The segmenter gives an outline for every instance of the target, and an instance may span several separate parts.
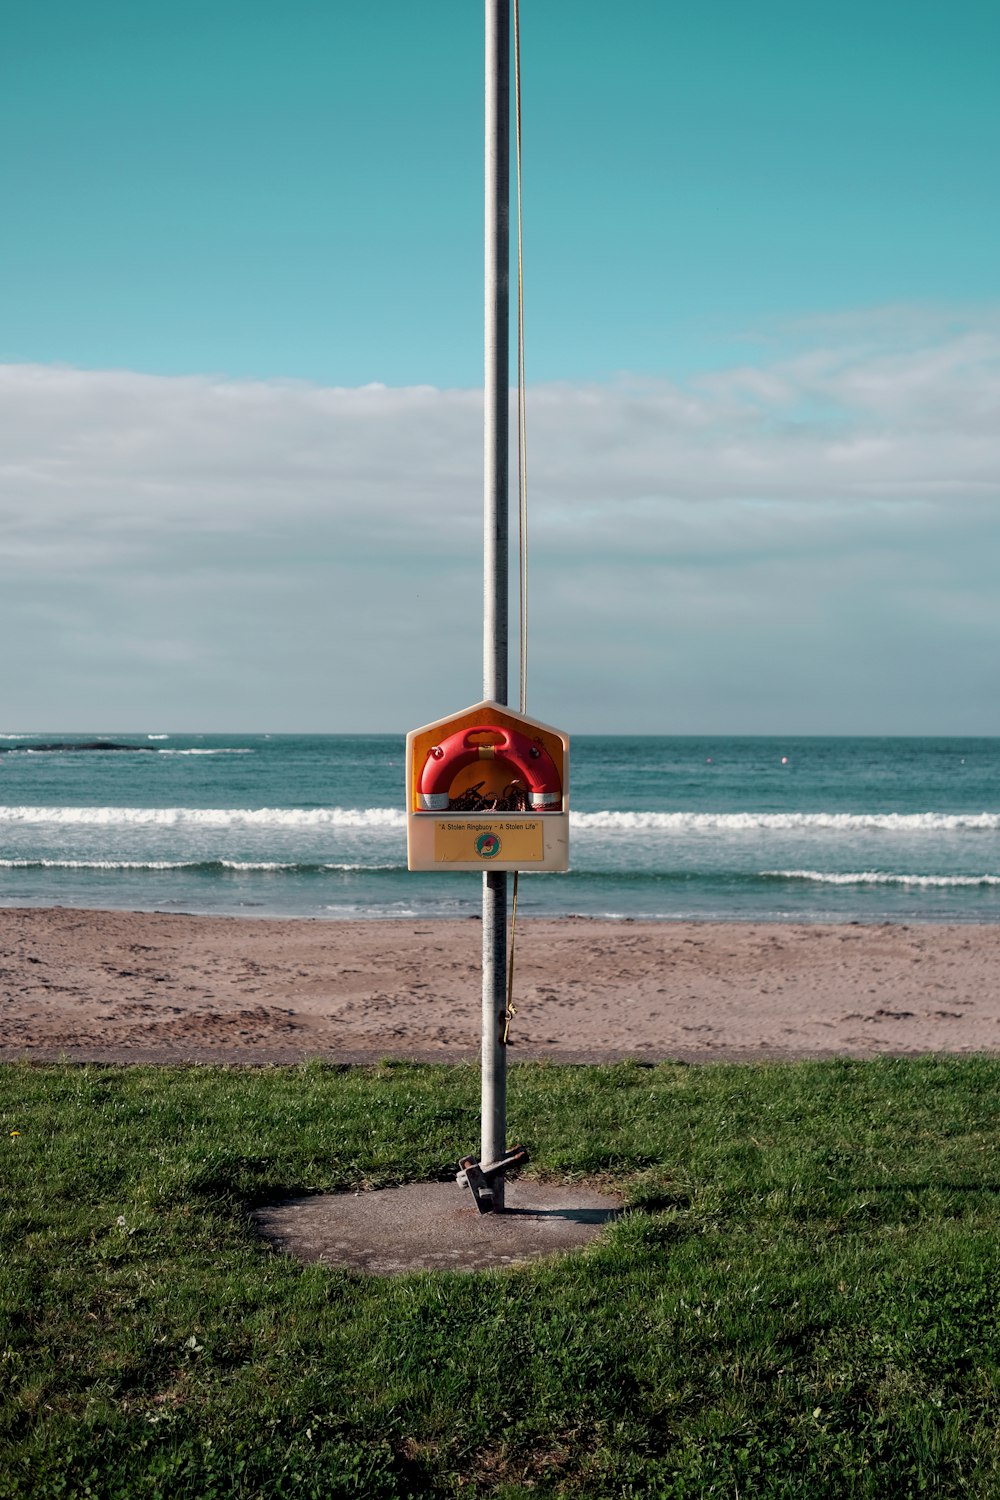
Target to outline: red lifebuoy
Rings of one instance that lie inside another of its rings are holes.
[[[518,731],[494,725],[478,725],[452,734],[430,749],[420,775],[417,796],[419,809],[423,811],[444,811],[448,810],[450,788],[458,771],[478,759],[501,760],[527,783],[530,808],[537,811],[560,809],[562,801],[562,789],[559,774],[554,761],[540,741],[534,741]],[[495,742],[490,744],[481,743],[486,734]]]

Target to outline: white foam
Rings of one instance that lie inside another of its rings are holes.
[[[389,864],[329,863],[310,865],[299,862],[219,860],[148,860],[144,861],[93,859],[10,858],[0,860],[0,870],[29,869],[97,870],[112,871],[163,871],[223,869],[240,873],[269,873],[306,870],[310,869],[341,873],[401,870],[402,866]]]
[[[798,880],[831,885],[893,885],[922,888],[979,887],[1000,886],[1000,876],[991,874],[973,875],[922,875],[880,871],[844,872],[833,873],[809,870],[777,870],[761,872],[762,878]]]
[[[297,869],[298,865],[294,862],[264,861],[241,861],[224,859],[217,862],[219,867],[237,872],[278,872]]]
[[[849,831],[874,830],[895,832],[972,830],[983,831],[1000,831],[1000,813],[948,813],[928,812],[912,814],[884,813],[791,813],[743,812],[718,813],[623,811],[608,810],[589,813],[571,813],[571,826],[580,830],[599,829],[631,831],[655,830],[675,833],[723,831],[730,832],[817,830]]]
[[[127,870],[159,871],[168,870],[188,869],[198,867],[189,862],[155,861],[72,860],[42,859],[0,859],[0,869],[49,869],[122,871]]]
[[[159,754],[165,756],[205,756],[254,754],[253,749],[248,747],[221,747],[219,748],[194,748],[182,749],[170,748],[159,750]],[[151,739],[167,737],[147,736]]]
[[[749,833],[761,831],[878,831],[898,833],[967,831],[1000,832],[1000,813],[776,813],[762,812],[712,813],[603,810],[571,813],[571,826],[579,833],[601,832],[726,833]],[[407,815],[398,807],[348,808],[184,808],[53,806],[0,806],[0,824],[127,825],[317,828],[323,827],[405,829]],[[159,754],[254,753],[250,751],[166,750]]]
[[[0,824],[39,824],[85,826],[115,825],[180,827],[186,826],[290,828],[303,827],[405,828],[405,816],[401,810],[390,808],[351,809],[335,808],[304,809],[298,808],[222,809],[59,806],[0,806]]]

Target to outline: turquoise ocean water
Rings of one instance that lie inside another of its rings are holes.
[[[521,885],[522,909],[531,914],[588,914],[619,918],[838,921],[993,921],[1000,917],[1000,739],[595,737],[578,736],[572,742],[570,873],[528,875]],[[402,736],[258,736],[114,735],[129,750],[32,749],[38,743],[81,743],[85,736],[0,735],[0,903],[329,918],[458,917],[479,911],[481,883],[478,874],[409,874],[406,869]]]

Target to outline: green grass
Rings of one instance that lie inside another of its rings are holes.
[[[632,1209],[587,1250],[562,1259],[473,1276],[448,1273],[377,1279],[275,1256],[253,1237],[249,1209],[278,1195],[449,1177],[478,1136],[478,1071],[398,1065],[347,1072],[323,1065],[259,1071],[8,1065],[0,1069],[0,1500],[13,1496],[289,1497],[520,1496],[1000,1496],[1000,1135],[997,1128],[1000,1059],[935,1059],[747,1067],[519,1067],[511,1074],[511,1135],[531,1149],[533,1173],[616,1185]]]

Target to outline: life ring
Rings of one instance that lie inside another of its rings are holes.
[[[493,725],[478,725],[455,733],[430,748],[420,775],[417,796],[418,809],[422,811],[445,811],[449,809],[450,789],[457,772],[478,759],[501,761],[510,766],[527,784],[530,808],[537,811],[559,809],[562,801],[561,781],[554,761],[542,744],[515,730]],[[482,737],[488,735],[496,742],[489,744],[482,743]]]

